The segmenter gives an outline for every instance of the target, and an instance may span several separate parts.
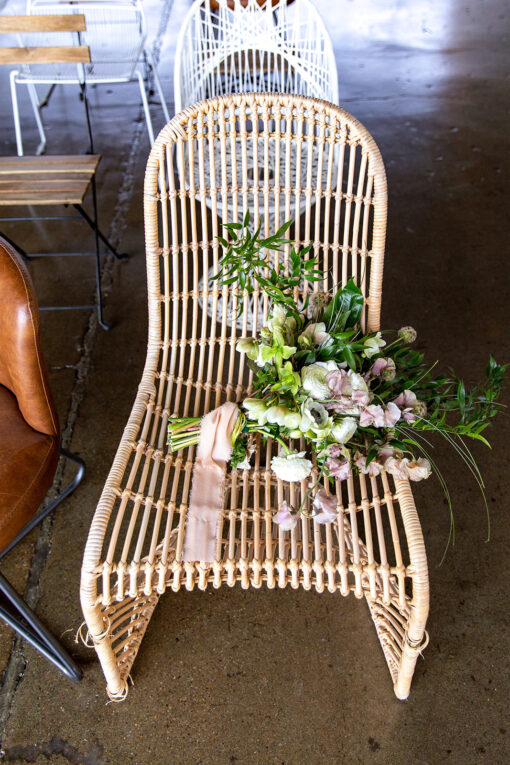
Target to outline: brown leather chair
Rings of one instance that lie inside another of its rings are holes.
[[[25,535],[75,489],[82,479],[85,465],[82,460],[61,448],[59,423],[49,384],[41,346],[38,307],[32,282],[21,258],[10,244],[0,237],[0,559],[13,548]],[[5,578],[0,573],[0,617],[30,642],[67,675],[77,680],[81,678],[81,671],[69,655],[48,631]],[[53,501],[37,512],[53,482],[60,454],[79,465],[75,478]]]

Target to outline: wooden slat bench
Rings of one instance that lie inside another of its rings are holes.
[[[73,205],[93,230],[95,238],[96,282],[98,321],[105,330],[111,327],[103,318],[100,273],[99,239],[103,241],[115,257],[121,257],[99,229],[97,218],[97,204],[95,176],[101,157],[92,151],[92,135],[88,118],[88,104],[84,85],[82,90],[87,118],[91,153],[86,155],[34,156],[0,157],[0,206],[37,205]],[[79,32],[87,30],[84,14],[71,15],[6,16],[0,17],[0,34],[52,32]],[[87,46],[49,46],[43,48],[37,47],[0,48],[0,64],[90,62],[90,52]],[[19,244],[8,239],[4,236],[27,259],[49,255],[73,255],[90,253],[41,253],[28,255]],[[93,215],[89,216],[82,205],[90,187],[92,191]],[[95,308],[96,306],[55,306],[55,308]],[[17,128],[17,143],[20,150],[20,136]],[[38,220],[31,217],[16,220]],[[35,108],[36,119],[40,118]]]
[[[100,155],[70,155],[66,156],[46,156],[0,157],[0,206],[15,204],[38,205],[66,204],[81,205],[99,164]]]

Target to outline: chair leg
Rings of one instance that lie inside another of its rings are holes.
[[[40,155],[44,153],[46,149],[46,137],[40,113],[40,105],[35,86],[33,82],[28,82],[27,85],[28,90],[40,138],[40,143],[36,151],[36,155]]]
[[[129,255],[126,253],[119,253],[102,232],[97,223],[97,218],[94,220],[89,216],[82,206],[78,204],[73,204],[74,208],[79,212],[82,217],[95,233],[97,229],[97,234],[99,238],[114,256],[118,260],[124,261],[129,259]]]
[[[0,573],[0,592],[19,615],[19,617],[3,605],[0,605],[0,618],[4,621],[31,644],[55,666],[69,678],[78,681],[82,678],[81,669],[64,648],[47,629],[14,589],[5,577]]]
[[[146,51],[145,54],[153,75],[155,84],[164,114],[167,123],[170,119],[169,114],[165,98],[163,91],[162,86],[152,54],[148,51]]]
[[[117,603],[104,607],[97,603],[96,575],[92,572],[87,576],[82,575],[81,602],[89,636],[92,640],[107,682],[107,694],[112,701],[122,701],[128,693],[128,677],[150,619],[159,599],[159,594],[141,595],[134,598],[127,598]]]
[[[145,115],[147,130],[148,130],[151,147],[154,143],[154,135],[152,123],[149,108],[149,106],[142,73],[136,70],[134,74],[138,81],[139,86]]]
[[[405,603],[401,602],[399,586],[395,579],[392,584],[392,596],[388,603],[383,602],[382,591],[376,599],[371,599],[367,594],[367,601],[376,629],[394,684],[395,695],[402,700],[408,697],[417,659],[428,643],[428,636],[425,628],[429,610],[429,583],[426,553],[421,527],[408,481],[394,480],[405,532],[410,561],[406,574],[412,581],[412,597],[405,596]]]
[[[10,72],[10,78],[11,98],[13,113],[17,150],[18,156],[23,156],[23,146],[21,132],[21,127],[19,113],[19,109],[16,86],[16,76],[18,75],[18,71],[14,70]]]

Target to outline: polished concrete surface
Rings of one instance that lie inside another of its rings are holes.
[[[418,663],[409,701],[397,702],[366,605],[355,600],[303,592],[231,590],[167,593],[158,606],[133,669],[134,686],[126,702],[106,705],[103,678],[94,653],[73,640],[81,621],[78,593],[81,556],[91,518],[139,383],[145,353],[146,315],[142,204],[142,182],[149,145],[135,84],[93,89],[91,98],[96,150],[103,155],[99,179],[102,225],[132,258],[124,264],[105,259],[106,316],[116,324],[109,334],[99,330],[94,316],[84,312],[48,313],[43,316],[44,344],[67,444],[87,461],[87,478],[72,498],[2,564],[2,568],[84,666],[84,680],[76,686],[3,627],[0,631],[0,662],[4,672],[0,700],[2,755],[9,762],[108,764],[112,763],[295,765],[330,763],[497,765],[510,761],[508,600],[509,562],[508,517],[508,420],[502,416],[489,433],[494,449],[474,448],[486,481],[492,521],[492,540],[486,544],[486,515],[474,482],[449,450],[437,443],[436,451],[454,499],[458,540],[439,567],[448,532],[448,511],[434,478],[415,488],[428,551],[431,577],[430,644]],[[399,0],[316,0],[333,38],[338,65],[341,103],[369,128],[383,152],[389,180],[389,228],[383,304],[383,325],[413,324],[419,330],[421,348],[468,379],[480,377],[490,352],[509,361],[509,164],[510,8],[506,0],[403,2]],[[32,265],[41,304],[57,299],[87,301],[93,289],[92,261],[48,259]],[[159,69],[171,109],[175,37],[189,0],[147,0],[150,38],[160,59]],[[79,103],[72,88],[59,88],[45,113],[50,153],[81,152],[86,145]],[[14,225],[4,230],[28,249],[68,249],[83,237],[83,247],[91,247],[88,233],[78,222]],[[2,71],[1,154],[15,153],[6,74]],[[28,152],[38,142],[27,102],[22,102]],[[23,0],[8,0],[2,12],[23,13]],[[162,126],[162,111],[156,102],[151,107],[156,131]]]

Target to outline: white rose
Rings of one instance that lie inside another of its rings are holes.
[[[291,453],[273,457],[271,461],[271,468],[279,479],[284,481],[291,482],[300,481],[305,479],[310,475],[312,468],[312,462],[305,457],[305,452],[291,452]]]
[[[356,431],[358,426],[357,420],[351,417],[346,417],[333,423],[331,434],[338,443],[343,444],[347,443],[352,438]]]

